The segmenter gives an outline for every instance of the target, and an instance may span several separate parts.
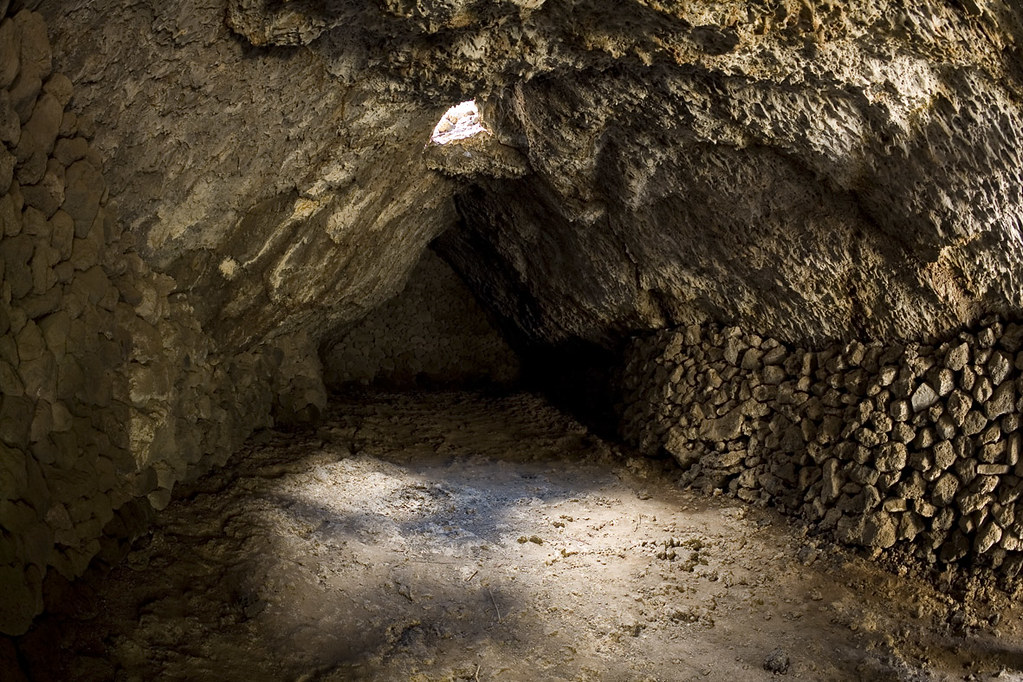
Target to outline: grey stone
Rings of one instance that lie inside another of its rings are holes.
[[[933,406],[938,401],[939,397],[932,387],[926,383],[922,383],[913,393],[911,399],[911,405],[915,413]]]

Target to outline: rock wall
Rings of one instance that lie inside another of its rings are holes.
[[[325,381],[330,388],[341,389],[350,384],[366,385],[372,383],[401,387],[420,385],[462,385],[478,383],[506,384],[514,381],[519,373],[519,363],[514,353],[491,325],[470,292],[450,267],[431,250],[427,250],[415,268],[405,288],[400,294],[372,312],[324,351]]]
[[[1012,578],[1023,566],[1023,469],[1020,426],[1023,401],[1023,326],[987,320],[985,326],[938,343],[891,344],[850,342],[813,350],[798,348],[733,327],[692,326],[636,339],[629,348],[624,380],[623,435],[644,453],[669,452],[687,469],[683,480],[707,491],[720,490],[745,500],[778,506],[843,541],[875,550],[909,550],[927,562],[944,564],[975,558]]]
[[[0,21],[0,400],[0,633],[20,634],[42,608],[42,582],[52,571],[68,579],[78,576],[98,553],[112,560],[153,511],[167,505],[175,483],[225,461],[255,427],[270,424],[274,411],[300,412],[309,403],[322,405],[323,394],[314,347],[298,338],[282,337],[274,344],[247,352],[223,353],[197,320],[191,302],[171,277],[154,272],[136,252],[133,235],[123,230],[108,201],[102,159],[91,142],[95,126],[69,109],[74,87],[67,77],[53,71],[46,26],[39,14],[23,10]]]
[[[410,96],[418,81],[384,78],[367,66],[363,43],[372,42],[389,55],[393,46],[389,38],[370,33],[362,16],[374,14],[374,3],[327,4],[341,14],[336,45],[327,36],[310,47],[285,38],[263,39],[253,28],[265,17],[268,31],[294,26],[296,36],[313,36],[324,27],[315,15],[308,31],[299,26],[303,13],[317,14],[320,3],[236,2],[196,0],[146,2],[138,6],[115,2],[74,3],[53,0],[37,3],[52,26],[56,62],[77,86],[73,109],[96,120],[94,145],[106,162],[110,197],[144,260],[154,269],[175,278],[179,291],[188,292],[197,320],[226,349],[248,350],[272,336],[306,332],[317,336],[354,321],[398,292],[428,242],[456,221],[449,180],[427,169],[422,151],[432,129],[451,101]],[[279,11],[295,15],[278,21],[269,16]]]
[[[529,59],[546,50],[545,68],[478,101],[484,120],[502,144],[520,150],[531,172],[513,179],[478,177],[456,197],[465,228],[442,239],[441,252],[477,290],[492,293],[487,304],[539,343],[584,339],[610,347],[636,332],[707,322],[741,325],[800,345],[836,338],[916,338],[975,323],[988,313],[1009,314],[1023,307],[1017,272],[1023,259],[1020,136],[1023,130],[1020,5],[1007,2],[764,1],[636,2],[546,3],[526,21],[541,33],[555,22],[568,33],[559,45],[530,43]]]

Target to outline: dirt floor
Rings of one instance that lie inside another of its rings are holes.
[[[803,533],[797,525],[767,510],[677,489],[677,473],[664,463],[628,458],[534,396],[441,393],[372,395],[335,403],[325,425],[306,434],[262,433],[222,471],[191,485],[159,516],[153,530],[112,573],[84,580],[67,615],[46,617],[19,645],[37,680],[729,680],[1023,680],[1022,610],[991,589],[964,593],[930,584],[910,573],[900,577]]]

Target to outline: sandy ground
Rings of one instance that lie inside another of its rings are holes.
[[[36,680],[728,680],[1023,680],[1022,611],[996,590],[954,589],[905,571],[901,577],[815,538],[773,512],[677,489],[677,473],[664,463],[630,458],[533,396],[442,393],[365,396],[335,403],[325,425],[305,434],[262,433],[224,469],[185,489],[112,573],[87,577],[62,613],[46,618],[18,645]]]

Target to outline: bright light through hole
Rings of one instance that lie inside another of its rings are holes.
[[[452,107],[444,115],[433,131],[430,139],[437,144],[446,144],[471,137],[486,130],[482,125],[477,107],[474,100],[469,100]]]

